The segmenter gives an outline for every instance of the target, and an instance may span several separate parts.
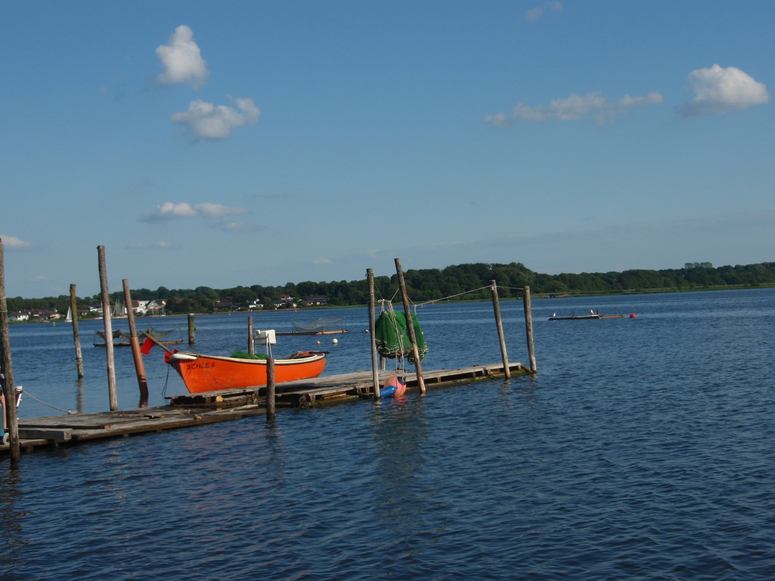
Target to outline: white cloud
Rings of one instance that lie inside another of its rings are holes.
[[[612,120],[617,115],[631,108],[663,103],[664,97],[658,92],[652,92],[647,95],[634,97],[627,95],[615,102],[610,102],[599,92],[582,95],[571,94],[568,98],[552,100],[549,105],[528,106],[523,102],[519,103],[513,107],[509,117],[503,113],[486,116],[482,121],[497,126],[505,126],[519,122],[544,122],[554,119],[562,121],[579,120],[591,113],[595,113],[594,118],[596,123],[601,124]]]
[[[239,208],[233,208],[219,204],[205,203],[197,204],[194,208],[200,215],[206,218],[220,218],[227,215],[237,215],[250,213],[247,209]]]
[[[242,99],[238,98],[234,100],[239,110],[223,105],[216,106],[201,100],[195,100],[190,103],[188,111],[176,113],[171,116],[170,120],[183,126],[195,137],[202,137],[214,140],[220,140],[230,137],[234,128],[241,126],[254,124],[259,119],[260,111],[251,99]]]
[[[29,249],[35,246],[30,242],[24,241],[18,238],[11,236],[0,234],[0,239],[2,242],[4,247],[10,249]]]
[[[679,115],[686,117],[698,115],[725,113],[731,110],[740,109],[745,109],[752,105],[769,103],[770,97],[765,85],[757,81],[743,71],[734,67],[721,68],[717,63],[711,67],[692,71],[688,77],[688,81],[695,94],[695,98],[678,108]]]
[[[542,5],[526,11],[526,15],[525,16],[528,21],[535,22],[543,16],[546,8],[554,12],[562,12],[563,8],[562,3],[558,1],[548,0]]]
[[[165,70],[156,77],[156,82],[162,85],[171,85],[185,82],[195,88],[201,87],[206,80],[209,73],[206,66],[206,61],[202,59],[199,47],[193,40],[193,32],[188,26],[182,25],[177,27],[174,33],[169,37],[167,45],[158,46],[155,53],[162,62]]]
[[[208,219],[217,219],[229,215],[241,215],[250,213],[248,209],[229,207],[221,204],[207,203],[197,204],[193,206],[188,203],[180,203],[166,202],[156,207],[155,211],[145,213],[139,220],[149,222],[173,220],[180,218],[191,218],[200,217]],[[157,246],[162,247],[168,243],[157,243]]]
[[[327,264],[332,264],[332,261],[329,259],[321,258],[323,259],[316,259],[312,261],[312,264],[324,264],[329,265]]]

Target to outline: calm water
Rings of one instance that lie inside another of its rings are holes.
[[[274,428],[260,418],[24,455],[19,470],[0,469],[1,541],[0,570],[3,580],[136,579],[322,579],[650,579],[775,579],[775,289],[534,301],[538,378],[487,382],[374,403],[366,401],[323,409],[281,412]],[[100,412],[108,406],[103,349],[84,346],[87,379],[80,387],[73,380],[71,328],[62,324],[13,326],[11,334],[16,381],[37,398],[62,409]],[[425,369],[499,361],[491,304],[429,305],[418,312],[430,350]],[[330,351],[328,373],[370,368],[366,309],[346,309],[349,333],[316,345],[314,337],[280,337],[275,355],[315,346]],[[245,346],[245,316],[197,317],[197,350],[223,353]],[[146,360],[153,405],[185,389],[154,352]],[[505,302],[502,306],[511,361],[527,360],[521,303]],[[134,407],[138,397],[128,349],[117,349],[120,407]],[[255,327],[290,331],[290,324],[326,313],[264,313],[255,315]],[[586,313],[593,308],[605,314],[638,314],[636,319],[548,322],[550,314]],[[140,319],[138,327],[186,328],[185,318]],[[27,397],[19,410],[22,417],[59,413]],[[90,345],[95,322],[81,325],[81,338]]]

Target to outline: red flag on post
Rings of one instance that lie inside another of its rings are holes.
[[[148,355],[151,351],[154,345],[153,341],[148,337],[146,337],[141,348],[141,353],[144,355]]]

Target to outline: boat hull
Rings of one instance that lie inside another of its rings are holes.
[[[169,363],[180,375],[190,393],[201,393],[239,388],[266,386],[267,380],[267,361],[186,353],[174,353],[169,358]],[[310,352],[298,357],[274,360],[275,383],[318,377],[323,372],[326,362],[326,353]]]

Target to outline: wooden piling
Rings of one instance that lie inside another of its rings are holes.
[[[15,467],[20,461],[20,446],[16,405],[16,392],[12,364],[11,349],[9,331],[6,292],[4,274],[4,246],[0,238],[0,379],[4,396],[5,405],[3,407],[4,418],[3,427],[9,431],[9,441],[11,456],[11,465]]]
[[[76,361],[77,375],[78,379],[82,379],[84,376],[84,367],[78,328],[78,316],[76,290],[76,284],[70,284],[70,310],[72,319],[73,337],[76,355]]]
[[[536,375],[537,369],[534,347],[533,328],[531,303],[529,286],[525,286],[523,290],[523,301],[525,318],[527,341],[528,354],[531,373]]]
[[[189,312],[188,317],[188,345],[194,345],[195,341],[195,330],[196,332],[195,325],[194,314]]]
[[[406,317],[407,329],[412,347],[414,362],[417,378],[419,388],[422,394],[426,393],[425,383],[423,379],[419,351],[417,345],[417,339],[415,333],[412,316],[400,261],[400,258],[395,258],[395,264],[398,277],[399,287],[401,291],[404,309]]]
[[[132,351],[136,372],[140,394],[139,407],[143,408],[148,406],[148,401],[149,395],[147,381],[135,323],[134,312],[132,305],[131,293],[127,279],[123,279],[123,287],[125,302],[127,309],[127,315],[130,333],[130,344]]]
[[[373,271],[370,267],[367,271],[367,277],[369,292],[369,329],[371,346],[373,387],[375,398],[380,399],[379,369],[378,366],[378,354],[376,345],[375,328],[375,302],[374,279]]]
[[[114,355],[113,336],[110,299],[108,288],[108,281],[106,268],[105,249],[102,245],[98,247],[98,256],[102,306],[104,327],[106,346],[106,360],[110,411],[117,411],[118,407]]]
[[[508,357],[504,334],[501,316],[497,286],[496,281],[492,279],[491,284],[492,297],[494,313],[499,340],[502,359],[504,367],[505,378],[510,379],[511,375],[508,361]]]
[[[267,360],[267,369],[266,404],[266,419],[267,423],[274,423],[276,411],[276,400],[275,371],[274,358],[270,356]]]
[[[255,354],[255,344],[253,326],[253,316],[248,316],[248,344],[247,346],[248,354],[253,355]]]

